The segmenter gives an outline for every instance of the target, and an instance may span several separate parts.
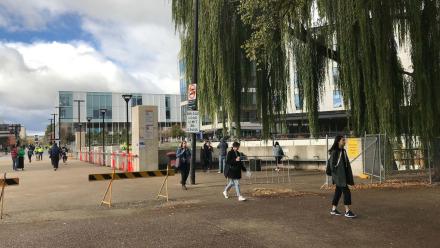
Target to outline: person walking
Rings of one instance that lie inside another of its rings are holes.
[[[225,188],[223,192],[224,198],[229,199],[228,192],[232,186],[235,186],[236,193],[239,201],[245,201],[246,199],[241,195],[240,188],[240,180],[242,176],[242,171],[246,171],[246,168],[241,160],[241,154],[239,153],[240,143],[234,142],[231,150],[227,154],[226,164],[224,174],[228,181],[228,183]]]
[[[34,154],[34,150],[32,146],[30,146],[32,145],[28,146],[28,152],[27,152],[29,163],[33,162],[32,161],[32,157]]]
[[[350,218],[354,218],[357,216],[351,211],[350,207],[352,203],[351,194],[350,190],[348,186],[350,185],[354,185],[354,181],[351,166],[345,149],[346,139],[340,135],[335,138],[333,145],[329,151],[330,155],[329,163],[328,165],[330,168],[333,184],[336,186],[334,196],[332,202],[332,208],[330,214],[338,216],[342,214],[337,210],[338,203],[342,195],[344,195],[345,217]]]
[[[205,142],[201,149],[201,161],[203,165],[203,168],[204,172],[209,171],[212,159],[212,153],[213,149],[209,141],[207,140],[205,140]]]
[[[43,156],[44,150],[42,146],[40,145],[39,145],[36,150],[37,155],[37,159],[38,161],[42,161],[43,160]]]
[[[24,144],[23,146],[20,147],[18,151],[18,163],[16,168],[18,169],[16,170],[20,169],[24,170],[24,161],[26,153]]]
[[[282,148],[279,143],[280,142],[275,142],[272,149],[274,158],[275,158],[276,162],[276,169],[274,170],[279,171],[279,166],[281,164],[281,160],[282,160],[284,156],[284,152]]]
[[[53,146],[51,148],[49,153],[50,155],[51,161],[55,172],[58,168],[59,164],[59,162],[61,151],[56,142],[54,142]]]
[[[178,168],[180,172],[181,176],[181,181],[182,189],[187,190],[186,183],[189,174],[190,168],[189,161],[190,163],[191,155],[191,150],[188,149],[186,141],[182,141],[179,147],[176,152],[176,157],[178,160]]]
[[[65,145],[61,148],[61,152],[64,165],[65,164],[67,163],[67,157],[68,159],[67,154],[68,150],[66,146]]]
[[[217,146],[217,149],[219,149],[219,168],[218,172],[219,174],[224,172],[224,170],[226,162],[226,158],[228,145],[224,138],[221,138],[220,142]]]
[[[17,170],[18,158],[18,150],[16,146],[17,145],[12,145],[11,150],[11,154],[13,169],[15,171]]]

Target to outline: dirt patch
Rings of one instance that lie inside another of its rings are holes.
[[[356,190],[373,189],[393,189],[414,188],[418,188],[435,187],[439,185],[435,184],[428,184],[430,183],[422,180],[418,181],[410,181],[394,180],[390,180],[382,183],[369,183],[357,184],[353,186],[350,186],[350,189]],[[327,190],[333,190],[335,189],[335,185],[324,185],[320,187],[322,188],[320,189]]]
[[[295,191],[291,189],[279,189],[259,188],[254,188],[249,194],[253,197],[265,198],[282,197],[298,197],[314,195],[312,196],[317,196],[320,194],[309,192],[307,192]]]

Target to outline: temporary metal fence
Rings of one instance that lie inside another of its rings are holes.
[[[137,162],[138,156],[131,153],[127,154],[128,153],[120,153],[114,152],[110,153],[94,152],[88,152],[82,151],[77,154],[80,161],[86,162],[97,165],[106,166],[122,171],[131,172],[135,170],[134,166]]]
[[[243,177],[251,184],[261,184],[288,183],[292,182],[292,173],[293,169],[290,165],[289,157],[283,156],[278,162],[276,156],[247,156],[242,158],[242,162],[243,161],[246,168],[250,173],[250,177]]]
[[[420,148],[402,148],[398,149],[393,149],[392,158],[392,162],[391,166],[387,167],[387,174],[390,179],[418,179],[416,178],[432,181],[432,158],[431,153],[429,148],[424,149]]]
[[[371,182],[377,181],[381,182],[385,180],[386,176],[386,172],[385,168],[390,164],[390,157],[389,155],[390,145],[389,145],[385,134],[366,134],[362,137],[349,137],[352,138],[356,138],[361,140],[362,150],[356,157],[351,159],[349,163],[353,164],[359,161],[362,165],[362,173],[369,176]],[[329,150],[333,142],[333,137],[327,137],[327,150]],[[330,184],[331,180],[331,177],[326,176],[325,184]],[[327,161],[329,158],[327,156]]]

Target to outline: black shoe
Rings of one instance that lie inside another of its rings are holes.
[[[335,210],[331,210],[330,214],[333,215],[338,216],[342,215],[336,208]]]
[[[186,185],[182,185],[182,189],[184,190],[188,190],[187,189]]]
[[[350,209],[349,211],[345,213],[345,217],[350,218],[356,218],[357,217],[356,214],[354,214]]]

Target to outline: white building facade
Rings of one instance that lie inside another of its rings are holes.
[[[81,125],[81,131],[86,132],[89,128],[92,133],[100,133],[103,127],[105,127],[105,132],[111,136],[113,143],[120,143],[118,138],[126,129],[126,120],[127,116],[126,103],[121,95],[128,94],[132,95],[129,105],[128,118],[131,124],[131,107],[139,105],[149,105],[158,107],[159,120],[159,128],[162,130],[177,124],[181,124],[180,101],[180,95],[176,94],[158,94],[136,93],[89,92],[75,91],[59,91],[56,101],[56,106],[59,110],[56,122],[56,135],[59,139],[59,131],[61,128],[61,140],[69,136],[71,141],[74,133],[78,131]],[[106,109],[104,123],[100,109]],[[87,122],[90,117],[90,123]],[[76,100],[80,100],[79,104]]]

